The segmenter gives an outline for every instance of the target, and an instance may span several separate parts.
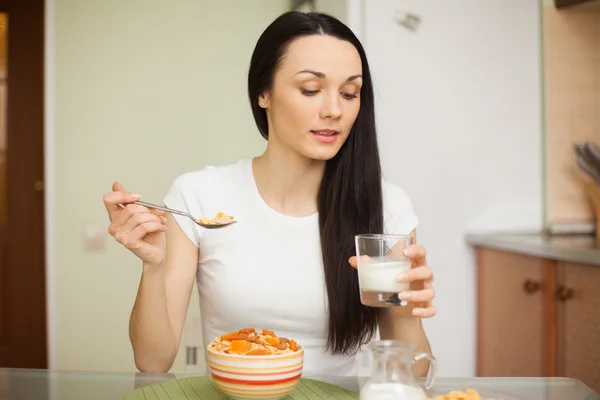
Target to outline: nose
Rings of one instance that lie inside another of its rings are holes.
[[[320,117],[323,119],[329,119],[337,120],[342,117],[342,107],[340,95],[337,93],[333,93],[323,97],[323,102],[320,111]]]

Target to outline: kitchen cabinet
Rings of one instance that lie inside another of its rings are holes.
[[[475,246],[477,269],[477,376],[559,376],[579,379],[594,390],[600,393],[600,266],[561,261],[543,257],[481,246]]]

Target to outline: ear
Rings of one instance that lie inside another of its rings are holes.
[[[260,107],[265,109],[269,108],[270,104],[270,95],[267,93],[263,93],[265,94],[261,94],[258,98],[258,103]]]

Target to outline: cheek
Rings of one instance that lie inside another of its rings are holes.
[[[353,125],[357,117],[360,110],[360,102],[357,98],[356,100],[349,102],[347,106],[345,112],[346,110],[345,116],[346,114],[345,122],[347,125],[348,129]]]
[[[310,123],[318,113],[318,109],[309,101],[299,96],[290,95],[283,100],[278,100],[277,107],[273,109],[273,122],[280,133],[284,135],[294,135],[301,131],[311,130]]]

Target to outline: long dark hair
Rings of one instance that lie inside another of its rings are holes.
[[[376,135],[373,88],[370,71],[364,50],[358,39],[348,27],[334,17],[320,13],[304,13],[292,11],[283,14],[270,24],[260,37],[253,52],[248,77],[248,92],[254,118],[261,135],[268,140],[268,124],[265,110],[257,105],[259,96],[271,89],[275,75],[291,42],[299,37],[311,35],[329,35],[349,42],[355,46],[362,60],[363,85],[360,94],[361,105],[357,118],[346,141],[336,156],[327,161],[318,196],[319,224],[324,269],[328,298],[328,336],[327,347],[335,354],[354,354],[362,344],[370,340],[376,332],[380,309],[363,306],[360,300],[357,271],[348,264],[349,257],[355,254],[354,245],[354,235],[361,233],[379,233],[383,231],[383,211],[380,160]]]

